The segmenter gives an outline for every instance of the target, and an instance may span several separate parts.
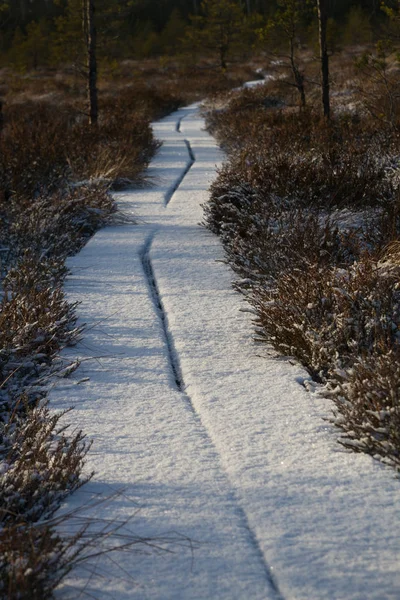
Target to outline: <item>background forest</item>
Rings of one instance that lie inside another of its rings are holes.
[[[181,54],[188,51],[187,30],[197,22],[193,17],[201,13],[201,0],[98,0],[96,6],[100,41],[100,59],[109,62],[122,59]],[[21,70],[46,66],[56,66],[69,60],[74,60],[81,43],[81,4],[79,0],[3,0],[0,4],[1,64],[12,64]],[[385,17],[380,8],[380,0],[329,0],[330,32],[331,40],[336,45],[340,43],[362,43],[371,41],[373,34],[379,35]],[[255,42],[253,32],[266,20],[274,16],[280,4],[279,0],[247,0],[237,3],[243,13],[243,19],[248,33],[247,40],[241,40],[241,48],[250,51]],[[310,10],[303,17],[302,27],[304,38],[312,42],[315,37],[315,21]]]

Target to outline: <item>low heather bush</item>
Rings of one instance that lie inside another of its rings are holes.
[[[67,365],[57,356],[64,345],[75,343],[82,330],[76,326],[75,306],[65,300],[62,288],[65,271],[62,260],[40,258],[34,251],[26,252],[9,271],[4,279],[0,309],[0,467],[3,484],[0,491],[0,595],[9,599],[50,598],[52,589],[68,570],[75,541],[60,537],[48,521],[65,497],[86,481],[81,474],[88,447],[81,432],[70,433],[61,420],[65,414],[48,410],[45,399],[53,374],[63,375],[73,371],[78,364]]]
[[[31,198],[41,194],[48,194],[58,190],[69,181],[90,180],[104,180],[109,183],[138,180],[148,162],[158,146],[153,137],[148,118],[141,114],[128,118],[119,113],[105,113],[97,128],[89,128],[76,109],[65,107],[60,110],[50,104],[27,101],[24,105],[18,104],[8,107],[5,112],[5,125],[0,140],[0,185],[1,195],[7,200],[14,194]]]
[[[211,189],[211,206],[209,212],[209,223],[214,229],[218,229],[218,220],[213,226],[211,222],[213,218],[212,210],[221,198],[226,199],[226,192],[246,184],[262,197],[275,196],[281,204],[300,207],[312,207],[328,210],[336,208],[357,210],[385,205],[394,201],[396,194],[397,181],[391,179],[389,173],[389,160],[386,164],[378,152],[379,148],[375,141],[367,148],[335,143],[333,147],[314,148],[306,151],[294,148],[268,149],[268,140],[260,140],[256,138],[232,154],[220,170],[219,175]],[[218,211],[214,218],[218,219]]]
[[[51,517],[65,497],[84,483],[81,474],[84,459],[89,447],[80,431],[72,435],[66,435],[68,427],[59,423],[66,412],[52,413],[45,404],[34,407],[30,406],[28,398],[20,397],[9,420],[1,425],[2,485],[0,492],[0,527],[11,526],[21,521],[33,523]]]
[[[28,255],[11,270],[3,283],[3,296],[0,306],[0,419],[6,423],[21,393],[25,393],[34,403],[40,395],[36,386],[31,387],[36,380],[45,378],[54,363],[61,348],[75,343],[81,332],[81,328],[76,326],[75,305],[71,305],[65,299],[62,287],[62,276],[64,272],[57,263],[37,259],[35,255]]]
[[[363,239],[362,231],[356,227],[343,228],[325,212],[314,210],[306,211],[289,202],[285,203],[273,194],[262,195],[256,192],[248,185],[242,184],[227,191],[221,196],[212,196],[205,208],[205,225],[221,236],[229,260],[234,270],[243,278],[250,278],[254,287],[257,282],[263,285],[269,284],[288,268],[302,268],[305,261],[321,268],[328,268],[332,265],[344,266],[352,263],[360,254],[366,243]]]
[[[219,99],[208,117],[208,124],[228,153],[228,157],[211,189],[210,200],[204,207],[204,224],[221,237],[229,263],[240,278],[234,283],[253,306],[258,340],[272,344],[279,352],[297,358],[335,401],[335,421],[342,430],[341,443],[358,451],[365,451],[400,468],[399,376],[397,365],[400,339],[399,200],[399,131],[382,123],[378,125],[365,117],[334,117],[328,125],[309,110],[296,115],[268,93],[268,85],[258,89],[232,93],[224,102]]]
[[[53,597],[53,592],[62,580],[70,571],[83,547],[79,543],[84,534],[83,530],[70,537],[58,534],[56,526],[57,522],[30,523],[23,520],[12,525],[0,529],[0,596],[9,600],[44,600]]]
[[[400,308],[399,271],[382,269],[370,256],[365,256],[346,269],[322,268],[315,264],[303,264],[301,268],[285,269],[276,282],[276,287],[270,291],[257,289],[252,299],[257,309],[257,322],[263,334],[280,352],[294,356],[321,382],[334,377],[336,372],[351,367],[356,357],[368,355],[383,344],[390,347],[397,343],[399,336]]]
[[[43,193],[32,199],[17,195],[12,196],[8,201],[0,201],[0,243],[3,248],[3,252],[8,249],[10,258],[22,257],[27,249],[32,253],[51,260],[57,259],[65,259],[67,255],[76,253],[97,230],[115,216],[116,206],[106,186],[102,184],[94,184],[69,187],[50,193]]]
[[[340,378],[332,381],[330,394],[334,401],[336,406],[333,422],[343,430],[343,437],[339,440],[344,446],[358,452],[366,452],[400,470],[400,352],[398,346],[384,345],[376,348],[374,352],[363,356],[356,360],[351,369],[344,372]]]

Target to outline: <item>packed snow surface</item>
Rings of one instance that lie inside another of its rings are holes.
[[[138,222],[109,227],[97,233],[80,254],[69,261],[68,298],[80,301],[80,317],[88,326],[83,341],[66,355],[84,360],[79,370],[51,393],[54,407],[74,404],[73,420],[93,441],[87,467],[96,471],[95,479],[73,496],[65,509],[69,510],[85,504],[88,498],[122,493],[91,509],[94,517],[117,522],[130,519],[126,528],[138,535],[170,540],[165,551],[138,546],[126,552],[98,557],[88,570],[79,571],[58,592],[58,598],[84,597],[125,599],[378,600],[400,598],[400,555],[399,482],[391,471],[364,455],[345,453],[336,442],[335,433],[323,418],[329,413],[329,402],[306,390],[307,373],[287,360],[274,357],[265,346],[255,346],[251,318],[241,297],[231,289],[231,271],[225,263],[219,239],[199,225],[208,187],[223,156],[205,129],[196,105],[179,111],[154,125],[155,134],[164,144],[150,167],[152,186],[118,195],[121,211]]]

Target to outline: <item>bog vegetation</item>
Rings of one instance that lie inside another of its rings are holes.
[[[400,76],[396,44],[399,25],[398,0],[381,5],[374,0],[272,0],[123,0],[0,0],[0,474],[0,596],[11,600],[51,598],[54,589],[79,558],[86,531],[63,537],[53,517],[62,500],[87,480],[82,470],[89,445],[81,431],[66,428],[64,414],[50,411],[45,399],[54,378],[66,376],[79,366],[62,360],[60,349],[79,340],[83,329],[76,324],[76,306],[69,304],[63,294],[66,257],[80,249],[97,229],[118,217],[110,189],[145,182],[145,168],[158,147],[149,122],[208,94],[207,125],[227,151],[227,160],[211,190],[211,200],[205,207],[205,224],[222,238],[228,260],[237,274],[236,286],[255,308],[257,337],[301,362],[334,402],[333,421],[342,429],[341,443],[400,467],[400,331],[400,208],[399,185],[400,129]],[[246,80],[268,78],[257,88],[232,91]]]
[[[375,53],[356,61],[342,56],[331,59],[331,77],[336,83],[331,99],[333,113],[328,121],[323,117],[317,93],[305,78],[308,103],[304,106],[296,88],[287,84],[284,64],[275,69],[275,78],[262,85],[216,97],[207,107],[208,126],[227,152],[228,158],[211,189],[211,199],[205,207],[205,225],[221,236],[228,260],[237,275],[236,286],[255,309],[256,338],[273,346],[277,351],[300,361],[334,403],[332,421],[343,431],[339,441],[348,448],[366,452],[398,469],[400,465],[399,417],[400,413],[399,345],[400,337],[400,199],[399,195],[400,119],[400,98],[392,92],[399,88],[400,76],[395,57],[383,54],[379,47]],[[305,62],[310,78],[314,81],[313,65]],[[375,64],[376,69],[366,70],[366,64]]]

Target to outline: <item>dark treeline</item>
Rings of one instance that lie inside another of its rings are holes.
[[[102,56],[110,60],[132,57],[137,58],[176,54],[183,50],[182,42],[187,27],[193,22],[193,17],[202,15],[203,0],[96,0],[97,19]],[[0,48],[2,64],[12,64],[23,69],[57,64],[73,59],[80,47],[82,0],[0,0]],[[353,31],[365,30],[366,24],[375,32],[384,18],[380,0],[327,0],[330,21],[336,26],[336,30],[344,31],[350,19]],[[282,4],[282,0],[232,0],[243,13],[243,19],[253,20],[254,28],[274,16]],[[316,4],[311,0],[300,0],[308,10]],[[397,6],[397,0],[391,0],[393,6]]]
[[[177,10],[184,19],[188,19],[190,14],[197,14],[200,10],[201,0],[109,0],[108,5],[114,4],[125,9],[130,22],[134,25],[139,21],[152,24],[159,33],[165,27],[173,12]],[[45,18],[51,19],[63,13],[69,0],[3,0],[0,4],[7,5],[9,14],[8,23],[12,27],[20,26],[25,27],[30,21]],[[379,17],[381,0],[329,0],[329,6],[332,17],[336,19],[344,19],[351,8],[359,7],[372,17]],[[258,13],[264,15],[269,15],[275,12],[278,4],[278,0],[243,0],[241,3],[246,13]]]

